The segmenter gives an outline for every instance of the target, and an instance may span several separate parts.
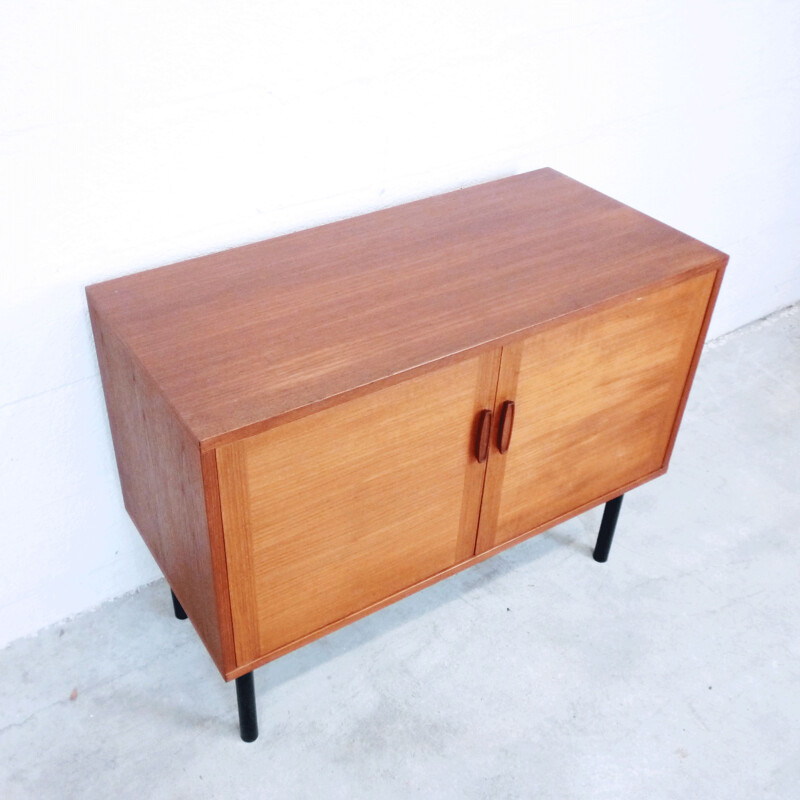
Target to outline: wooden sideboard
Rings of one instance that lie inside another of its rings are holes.
[[[187,614],[226,681],[236,677],[243,739],[257,736],[252,669],[595,505],[609,501],[595,557],[605,561],[623,492],[665,472],[728,256],[552,170],[544,169],[90,286],[87,294],[125,506],[173,590],[177,615]]]

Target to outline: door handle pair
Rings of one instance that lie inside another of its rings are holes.
[[[502,454],[506,453],[509,447],[513,428],[515,405],[513,401],[505,401],[501,407],[497,438],[497,449]],[[476,458],[479,463],[484,463],[488,457],[493,415],[491,409],[485,409],[480,412],[475,451]]]

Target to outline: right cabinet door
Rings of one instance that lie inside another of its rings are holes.
[[[505,454],[498,449],[500,430],[495,431],[488,466],[476,548],[479,553],[536,529],[544,529],[664,471],[666,463],[716,274],[711,271],[577,318],[555,323],[519,342],[503,349],[495,411],[498,426],[505,402],[514,401],[513,431]]]

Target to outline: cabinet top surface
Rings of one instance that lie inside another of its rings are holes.
[[[237,431],[244,433],[258,423],[459,352],[508,337],[533,326],[703,267],[724,265],[724,254],[548,168],[89,286],[89,303],[100,321],[124,341],[198,441],[208,445]]]

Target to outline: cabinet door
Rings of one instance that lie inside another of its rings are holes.
[[[240,666],[311,639],[473,555],[486,462],[479,464],[474,454],[477,421],[483,408],[492,409],[500,357],[499,349],[442,368],[281,425],[216,450],[237,662]]]
[[[537,528],[543,529],[663,471],[666,462],[716,273],[707,273],[580,317],[556,323],[503,350],[495,418],[507,399],[516,402],[510,446],[504,455],[494,448],[490,454],[477,546],[478,553]]]

